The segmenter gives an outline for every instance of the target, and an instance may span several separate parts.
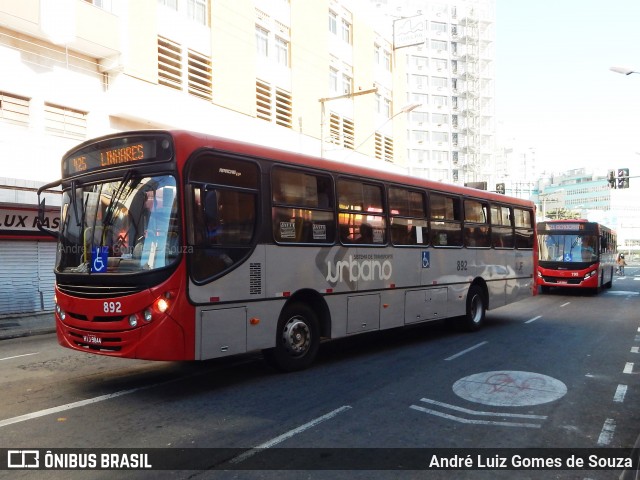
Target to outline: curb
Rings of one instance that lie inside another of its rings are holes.
[[[43,334],[51,333],[55,332],[55,323],[53,310],[50,312],[39,312],[27,314],[21,314],[0,316],[0,340]]]

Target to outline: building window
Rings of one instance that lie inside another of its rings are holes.
[[[355,148],[355,129],[353,120],[341,117],[335,113],[331,113],[329,120],[330,143],[352,150]]]
[[[328,24],[329,30],[332,34],[337,35],[337,15],[335,12],[329,11]]]
[[[447,49],[447,43],[446,41],[436,40],[431,40],[431,48],[435,50],[442,51],[446,51]]]
[[[385,50],[384,53],[384,62],[385,70],[389,72],[393,71],[392,70],[392,60],[391,53]]]
[[[158,0],[158,5],[163,5],[167,7],[177,11],[178,9],[178,0]]]
[[[44,115],[45,125],[45,131],[62,137],[78,139],[82,139],[86,137],[86,130],[87,112],[85,112],[49,103],[45,103]]]
[[[18,125],[28,126],[29,122],[29,105],[30,99],[26,97],[14,96],[0,91],[0,120],[10,123]]]
[[[276,37],[276,49],[277,63],[288,68],[289,64],[289,42],[279,37]]]
[[[393,152],[394,148],[393,143],[393,139],[376,132],[375,137],[375,158],[383,161],[393,162]]]
[[[159,37],[158,40],[158,80],[159,84],[180,90],[182,89],[182,51],[180,45],[165,38]]]
[[[334,93],[338,93],[338,72],[335,68],[330,68],[329,75],[329,90]]]
[[[352,42],[351,39],[351,24],[344,19],[342,19],[341,24],[341,37],[343,41],[349,44],[353,43]]]
[[[112,0],[85,0],[86,2],[91,4],[106,11],[112,12]]]
[[[187,17],[192,20],[198,23],[203,25],[207,25],[207,0],[187,0]]]
[[[443,77],[431,77],[431,85],[436,88],[445,88],[448,86],[448,82],[447,78]]]
[[[211,59],[206,56],[192,50],[188,50],[188,93],[206,100],[212,101],[212,72]]]
[[[185,56],[181,45],[165,38],[159,36],[158,41],[158,84],[178,90],[185,90],[185,79],[187,93],[211,101],[212,97],[212,63],[210,57],[189,49]],[[186,80],[184,73],[186,71]]]
[[[259,56],[263,57],[268,58],[269,53],[268,48],[268,43],[269,32],[260,26],[256,26],[255,34],[256,40],[256,51]]]
[[[342,90],[344,94],[351,94],[352,92],[352,78],[348,75],[343,73],[342,76]]]
[[[273,87],[268,83],[261,80],[256,80],[256,114],[257,118],[288,128],[292,128],[292,98],[290,93],[282,89]]]
[[[447,25],[445,23],[437,22],[431,22],[431,31],[439,33],[446,33],[447,29]]]
[[[190,20],[202,25],[208,26],[208,13],[207,0],[185,0],[187,1],[179,0],[157,0],[158,4],[170,9],[174,10]],[[108,2],[110,5],[113,0],[101,0],[102,3]]]

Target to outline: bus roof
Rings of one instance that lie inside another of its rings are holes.
[[[384,181],[447,193],[451,193],[501,203],[533,208],[535,204],[531,201],[487,191],[408,176],[402,174],[380,171],[369,167],[336,161],[290,151],[283,150],[203,133],[183,130],[140,130],[120,132],[88,140],[70,150],[64,155],[66,157],[79,149],[101,140],[140,134],[161,133],[170,134],[174,139],[178,140],[176,149],[185,159],[195,150],[201,148],[209,148],[222,152],[244,155],[258,159],[264,159],[291,165],[368,178],[374,180]]]

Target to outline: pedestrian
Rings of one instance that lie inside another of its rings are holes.
[[[626,263],[625,258],[623,253],[618,254],[617,263],[617,273],[622,276],[624,276],[625,275],[624,270],[625,265],[626,267]]]

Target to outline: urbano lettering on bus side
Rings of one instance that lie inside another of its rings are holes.
[[[382,261],[369,259],[357,261],[350,255],[348,260],[340,260],[335,263],[335,271],[332,271],[332,264],[329,260],[327,263],[327,272],[326,281],[334,283],[340,281],[344,281],[344,272],[346,271],[349,281],[354,282],[358,280],[363,280],[367,281],[374,280],[387,280],[391,278],[393,269],[392,264],[389,260]]]

